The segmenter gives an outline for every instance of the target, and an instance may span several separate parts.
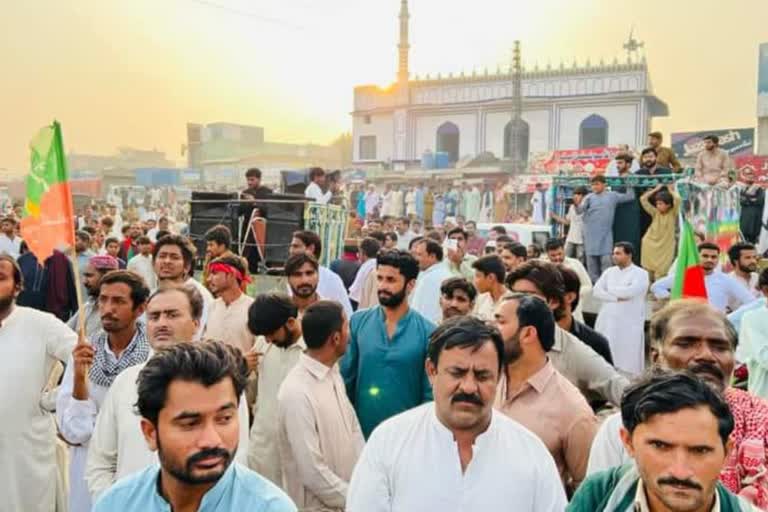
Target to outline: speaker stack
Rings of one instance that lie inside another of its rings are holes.
[[[202,262],[205,256],[206,246],[204,235],[209,229],[219,224],[227,226],[232,233],[233,243],[230,249],[237,252],[236,240],[238,235],[238,193],[202,192],[192,192],[191,207],[190,238],[197,250],[198,261]]]

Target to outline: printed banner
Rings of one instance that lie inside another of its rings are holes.
[[[754,128],[743,128],[741,129],[725,129],[705,131],[672,133],[671,138],[671,146],[678,158],[695,158],[704,148],[704,138],[708,135],[716,135],[719,139],[719,146],[731,156],[749,154],[753,154],[754,142]]]
[[[735,157],[733,160],[735,168],[740,172],[744,170],[749,169],[755,173],[756,183],[768,188],[768,156],[745,155],[743,156]]]
[[[696,233],[704,234],[706,239],[717,244],[721,250],[721,259],[723,263],[727,263],[727,250],[740,239],[740,190],[738,186],[733,186],[727,189],[719,186],[712,187],[704,184],[693,183],[687,180],[677,181],[677,190],[683,200],[681,211]]]
[[[532,153],[529,165],[531,173],[577,175],[590,176],[604,171],[620,151],[618,147],[605,146],[596,148],[572,150],[560,150],[548,152]]]
[[[348,218],[348,213],[346,209],[335,205],[324,205],[313,202],[307,202],[304,213],[304,229],[317,233],[321,240],[323,249],[320,261],[321,265],[327,266],[333,261],[341,256],[343,250]]]

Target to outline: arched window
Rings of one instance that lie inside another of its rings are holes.
[[[450,162],[455,163],[459,158],[459,148],[460,134],[458,126],[451,122],[445,122],[437,129],[437,142],[436,144],[437,152],[444,152],[448,153]]]
[[[530,137],[529,132],[529,127],[528,123],[521,119],[519,121],[519,128],[518,139],[520,147],[520,157],[523,162],[527,162],[529,155],[529,141]],[[512,158],[513,138],[513,121],[509,121],[506,125],[504,131],[504,141],[503,158]]]
[[[586,149],[595,147],[606,146],[608,143],[608,123],[605,118],[595,114],[592,114],[580,123],[579,144],[580,149]]]

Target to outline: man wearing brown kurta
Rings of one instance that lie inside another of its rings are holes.
[[[649,146],[655,148],[657,155],[657,167],[663,167],[670,168],[676,173],[681,171],[682,167],[675,154],[671,148],[662,146],[663,135],[657,131],[649,134]]]

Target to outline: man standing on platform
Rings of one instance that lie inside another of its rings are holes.
[[[646,299],[649,283],[648,272],[632,263],[634,248],[628,242],[620,242],[615,245],[613,252],[614,266],[606,270],[595,285],[593,292],[594,297],[602,301],[602,306],[594,328],[609,340],[614,364],[617,368],[631,375],[638,375],[643,372],[645,365],[644,325],[646,314]]]
[[[648,139],[648,145],[656,151],[657,166],[664,168],[670,168],[673,172],[677,173],[681,171],[682,167],[675,154],[671,148],[662,146],[663,136],[661,132],[656,131],[649,134]]]
[[[719,138],[715,135],[709,135],[704,138],[705,149],[698,154],[695,166],[696,177],[704,180],[708,185],[713,185],[726,176],[732,165],[730,158],[727,152],[719,148]]]
[[[310,168],[309,177],[310,182],[306,188],[304,195],[311,200],[321,204],[327,204],[330,200],[333,194],[331,190],[324,192],[322,188],[325,183],[325,171],[318,167]]]
[[[613,246],[613,226],[616,209],[619,204],[635,200],[634,190],[630,190],[626,193],[622,194],[612,191],[606,191],[606,180],[604,176],[598,175],[591,178],[592,193],[588,195],[577,209],[577,213],[583,213],[584,228],[585,250],[587,261],[587,268],[591,279],[594,283],[611,264],[611,253]]]
[[[428,340],[436,325],[408,306],[407,296],[414,287],[419,270],[418,262],[405,251],[390,250],[381,252],[377,259],[378,294],[380,305],[356,312],[350,320],[350,344],[341,365],[348,395],[357,412],[365,436],[368,437],[378,424],[390,417],[432,399],[432,390],[424,370]]]

